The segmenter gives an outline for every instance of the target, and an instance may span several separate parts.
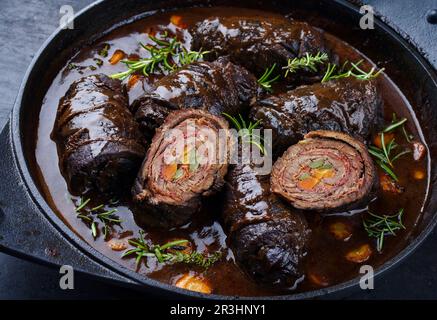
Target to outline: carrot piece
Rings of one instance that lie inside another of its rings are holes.
[[[320,181],[320,180],[314,177],[310,176],[298,182],[298,187],[301,189],[306,190],[308,191],[313,189]]]
[[[416,180],[421,180],[425,178],[425,174],[423,170],[418,169],[416,170],[415,170],[413,175]]]
[[[346,259],[349,261],[356,263],[361,263],[367,261],[370,257],[372,253],[372,251],[369,244],[365,244],[351,251],[346,254]]]
[[[180,278],[176,281],[175,286],[181,288],[188,290],[193,291],[209,294],[212,293],[212,288],[208,281],[206,279],[202,277],[197,275],[185,274]]]
[[[342,222],[335,222],[329,226],[329,230],[331,234],[336,238],[334,239],[345,241],[349,240],[352,235],[352,233],[350,229],[350,226]]]
[[[386,145],[391,142],[394,138],[394,133],[388,132],[389,133],[384,133],[384,139],[385,145]],[[377,133],[379,134],[374,137],[374,145],[378,147],[378,148],[382,148],[381,133]]]
[[[123,59],[126,55],[122,50],[116,50],[113,54],[109,60],[110,64],[113,65],[117,64],[119,61]]]
[[[331,169],[314,169],[312,172],[313,177],[314,177],[317,179],[321,180],[325,178],[332,178],[335,174],[335,170]]]
[[[137,74],[134,74],[130,76],[127,84],[127,89],[129,90],[140,80],[141,76]]]
[[[126,241],[114,239],[112,239],[107,243],[110,248],[115,251],[121,251],[127,249],[127,245]]]
[[[170,22],[176,26],[180,28],[185,29],[187,28],[187,26],[182,20],[182,16],[176,15],[172,15],[170,18]]]
[[[176,163],[172,163],[174,164],[164,165],[162,172],[163,178],[167,181],[169,181],[173,179],[176,173],[177,169],[177,165]]]
[[[309,274],[308,272],[308,279],[314,284],[320,287],[325,287],[329,285],[329,279],[324,275],[319,274],[310,272]]]

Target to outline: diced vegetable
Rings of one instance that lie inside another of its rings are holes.
[[[204,278],[202,276],[190,274],[185,274],[180,278],[176,281],[175,286],[181,288],[192,291],[209,294],[212,293],[212,288],[208,281]]]
[[[372,251],[369,244],[365,244],[351,251],[346,254],[346,259],[349,261],[356,263],[360,263],[364,262],[368,260],[372,254]]]
[[[416,170],[415,169],[413,175],[416,180],[421,180],[425,178],[425,176],[426,176],[424,171],[419,169]]]
[[[173,163],[171,164],[170,164],[163,166],[163,170],[162,173],[163,177],[166,181],[170,181],[174,178],[178,168],[177,163]]]
[[[176,26],[180,28],[185,29],[189,26],[182,21],[182,16],[176,15],[172,15],[170,18],[170,22]]]
[[[137,74],[134,74],[130,76],[127,84],[127,89],[129,90],[136,85],[136,83],[140,80],[141,76]]]
[[[404,188],[401,186],[389,176],[385,173],[381,173],[379,177],[380,186],[383,191],[398,194],[402,194],[400,193],[404,192]]]
[[[112,250],[117,251],[121,251],[127,249],[128,246],[126,241],[117,239],[112,239],[106,243],[108,244],[108,245]]]
[[[316,273],[311,272],[309,273],[308,274],[308,279],[314,284],[320,287],[324,287],[329,286],[329,279],[324,275],[323,275]]]
[[[121,50],[116,50],[112,56],[109,60],[110,64],[113,65],[117,64],[120,61],[125,58],[126,54]]]
[[[348,241],[352,235],[351,229],[350,226],[342,222],[335,222],[329,226],[329,230],[332,235],[338,240],[344,241]]]

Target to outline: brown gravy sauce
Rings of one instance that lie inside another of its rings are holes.
[[[124,64],[111,65],[108,61],[116,49],[132,55],[140,54],[138,42],[147,42],[147,33],[159,26],[168,28],[174,32],[174,27],[169,20],[172,14],[182,15],[184,23],[190,25],[211,15],[234,15],[235,9],[230,8],[196,8],[152,15],[117,29],[98,40],[92,47],[84,48],[66,64],[65,68],[58,73],[44,99],[40,114],[37,137],[36,156],[46,200],[69,227],[92,246],[115,261],[135,270],[135,259],[121,259],[122,251],[113,251],[101,236],[94,240],[88,227],[75,215],[75,205],[65,183],[58,166],[58,157],[55,143],[50,139],[59,100],[65,93],[71,83],[84,76],[95,73],[111,74],[125,70]],[[369,239],[363,228],[360,212],[354,212],[328,216],[310,212],[306,214],[312,233],[308,256],[305,261],[305,272],[316,274],[326,280],[326,285],[333,285],[357,277],[360,265],[346,260],[344,254],[363,244],[369,244],[373,252],[371,258],[364,263],[377,267],[395,255],[405,247],[416,224],[420,220],[422,207],[426,199],[427,179],[417,180],[412,177],[413,170],[418,169],[426,173],[428,157],[416,163],[409,154],[397,162],[396,171],[399,177],[399,183],[405,187],[405,192],[400,195],[380,192],[368,206],[374,212],[380,214],[393,214],[403,207],[405,211],[404,220],[406,230],[398,232],[397,237],[386,237],[383,253],[377,253],[375,239]],[[221,226],[219,209],[220,195],[207,202],[204,212],[185,227],[169,231],[146,229],[146,238],[151,239],[154,243],[161,244],[175,238],[184,238],[192,240],[197,250],[201,251],[206,248],[213,250],[221,249],[224,254],[222,260],[206,271],[184,264],[163,265],[149,259],[148,266],[142,265],[139,272],[149,277],[172,284],[185,273],[190,272],[202,273],[212,286],[214,294],[253,296],[289,293],[263,287],[253,282],[234,263],[232,251],[227,247],[225,234]],[[408,102],[393,82],[385,74],[379,79],[385,105],[385,119],[390,122],[393,111],[400,117],[408,117],[407,128],[417,141],[423,141],[420,127]],[[113,238],[127,239],[138,234],[139,229],[134,220],[127,201],[122,201],[116,207],[122,222],[123,229],[117,228]],[[328,39],[331,45],[342,58],[355,61],[366,57],[333,35],[329,35]],[[341,220],[351,226],[353,235],[348,241],[337,241],[329,231],[330,224]],[[149,87],[153,79],[149,78],[138,82],[129,92],[130,102]],[[321,288],[306,277],[296,290],[299,292]],[[239,9],[242,13],[268,17],[270,13],[247,9]],[[70,63],[82,66],[96,66],[96,71],[85,67],[79,74],[78,69],[68,69]],[[98,54],[105,44],[111,45],[107,57],[103,59]],[[97,67],[94,58],[99,58],[103,60],[103,65]],[[185,33],[181,35],[188,42],[191,38]],[[398,143],[405,143],[402,136],[397,137]],[[98,204],[98,195],[92,195],[92,199]]]

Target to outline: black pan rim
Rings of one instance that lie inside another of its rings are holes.
[[[306,292],[273,296],[247,297],[218,295],[214,294],[209,295],[186,290],[146,277],[133,271],[110,259],[95,249],[82,239],[63,222],[43,198],[33,179],[24,154],[21,131],[20,132],[22,99],[24,94],[28,89],[29,78],[38,61],[56,37],[61,36],[65,30],[58,28],[43,44],[32,60],[24,76],[14,104],[10,118],[10,134],[12,138],[11,145],[15,163],[25,187],[30,197],[51,225],[68,241],[85,255],[107,268],[128,278],[138,284],[160,289],[169,293],[176,293],[186,297],[208,299],[243,300],[290,300],[311,299],[352,288],[359,285],[359,277],[350,280],[330,287]],[[378,17],[375,21],[376,26],[381,29],[390,37],[394,38],[398,44],[405,47],[415,61],[433,82],[437,88],[437,74],[428,61],[421,56],[418,49],[408,42],[391,27],[386,24]],[[432,231],[437,223],[437,214],[435,213],[428,224],[412,242],[391,259],[375,270],[374,278],[379,278],[383,273],[397,265],[412,253],[428,236]],[[358,8],[346,0],[333,0],[336,5],[344,7],[353,14],[358,14]],[[105,0],[99,0],[86,7],[76,14],[75,18],[84,15],[92,9],[101,5]]]

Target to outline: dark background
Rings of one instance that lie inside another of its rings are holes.
[[[60,0],[0,0],[0,130],[5,126],[22,78],[32,58],[44,41],[59,25],[59,8],[66,4],[72,5],[76,13],[93,0],[78,0],[74,1]],[[76,274],[75,281],[75,289],[64,291],[59,288],[59,271],[25,261],[0,253],[0,299],[52,299],[56,298],[69,299],[120,298],[139,297],[137,292],[117,288]],[[437,231],[434,231],[421,247],[399,266],[375,282],[375,290],[368,292],[357,292],[349,297],[355,299],[437,299]],[[428,10],[437,8],[437,0],[370,0],[365,2],[373,5],[377,11],[388,17],[392,26],[412,36],[413,41],[420,46],[432,48],[425,53],[430,62],[437,68],[437,25],[427,23],[426,18]]]

